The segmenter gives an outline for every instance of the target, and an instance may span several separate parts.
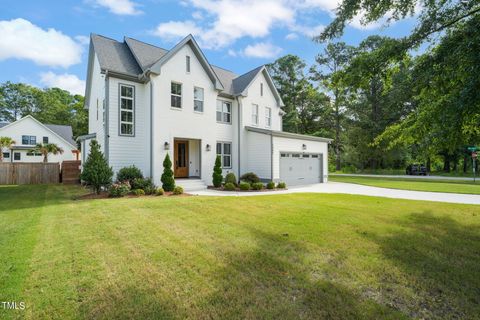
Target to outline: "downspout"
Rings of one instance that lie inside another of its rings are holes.
[[[237,124],[238,136],[238,179],[240,179],[241,175],[241,113],[241,107],[242,105],[240,101],[238,95],[236,98],[238,106],[238,113],[237,120],[238,126]]]
[[[154,171],[153,173],[154,167],[154,154],[153,150],[154,142],[154,134],[153,130],[154,118],[153,100],[154,94],[153,95],[154,89],[154,85],[151,79],[150,80],[150,176],[152,180],[154,177]]]
[[[105,129],[104,127],[105,133],[105,138],[104,136],[105,142],[105,156],[108,162],[109,158],[109,110],[110,106],[109,101],[109,80],[108,69],[105,73]]]
[[[273,140],[273,131],[270,131],[271,152],[271,181],[273,181],[273,167],[274,157]]]

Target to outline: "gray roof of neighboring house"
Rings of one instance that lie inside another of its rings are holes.
[[[160,59],[168,53],[169,51],[126,36],[123,43],[116,40],[95,34],[91,34],[91,39],[94,49],[98,57],[101,69],[127,75],[137,77],[156,63]],[[261,66],[244,74],[239,76],[233,72],[213,65],[211,66],[224,88],[223,92],[229,95],[237,95],[242,93],[264,66]]]
[[[74,146],[76,146],[76,142],[73,138],[73,134],[72,127],[67,125],[62,125],[44,124],[45,126],[70,143]],[[0,128],[1,128],[11,123],[0,122]]]

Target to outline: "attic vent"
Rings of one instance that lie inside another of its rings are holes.
[[[186,72],[189,73],[190,73],[190,68],[191,70],[190,65],[190,56],[186,56]]]

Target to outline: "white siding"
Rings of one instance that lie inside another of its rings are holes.
[[[150,152],[149,148],[150,144],[150,108],[149,93],[147,85],[110,77],[108,86],[109,94],[109,113],[108,117],[109,127],[109,133],[108,155],[109,162],[115,172],[124,167],[133,165],[138,166],[145,176],[150,176]],[[124,136],[120,135],[119,120],[119,92],[120,84],[129,85],[135,87],[134,112],[134,136]]]
[[[61,162],[65,160],[75,160],[76,158],[72,151],[72,150],[76,150],[76,147],[69,144],[63,139],[41,124],[29,117],[20,120],[6,127],[0,128],[0,136],[4,136],[12,138],[16,142],[15,146],[22,146],[22,135],[36,136],[36,143],[42,143],[43,137],[48,137],[49,143],[54,143],[64,150],[64,154],[54,155],[48,155],[48,162]],[[21,160],[15,162],[43,162],[43,156],[27,156],[26,154],[28,150],[15,150],[14,152],[21,152]],[[6,159],[3,161],[8,161],[13,160],[13,152],[10,159]],[[9,151],[4,149],[3,152],[7,152]]]
[[[105,87],[105,76],[101,73],[100,66],[97,57],[95,53],[94,58],[91,79],[91,86],[88,109],[89,109],[89,133],[96,133],[97,136],[96,139],[100,145],[103,152],[104,152],[104,143],[105,139],[103,123],[104,111]],[[88,152],[84,153],[88,156]]]
[[[271,163],[272,159],[271,146],[271,136],[264,134],[252,132],[248,132],[246,145],[247,145],[246,151],[247,155],[247,171],[256,173],[260,179],[267,180],[271,180]]]

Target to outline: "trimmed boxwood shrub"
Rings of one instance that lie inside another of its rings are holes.
[[[266,188],[269,189],[274,189],[275,187],[275,183],[272,181],[271,181],[267,183]]]
[[[144,178],[142,173],[141,170],[134,165],[131,166],[122,168],[118,171],[117,176],[117,181],[121,182],[128,181],[133,188],[135,178],[136,179],[142,179]]]
[[[236,187],[235,184],[234,184],[230,182],[226,183],[224,186],[224,190],[229,191],[235,191]]]
[[[244,191],[250,190],[250,184],[247,182],[241,181],[239,185],[239,188]]]
[[[160,187],[156,189],[156,195],[159,196],[164,195],[164,189],[161,187]]]
[[[132,189],[132,194],[137,195],[135,196],[140,196],[145,195],[145,191],[142,189],[134,189],[133,191]]]
[[[173,194],[176,195],[180,195],[184,193],[184,189],[180,186],[175,186],[175,188],[173,190]]]
[[[245,181],[251,184],[256,183],[258,183],[260,180],[258,176],[254,173],[253,172],[250,172],[243,174],[240,179],[240,180]]]
[[[225,186],[228,183],[232,183],[235,187],[237,184],[237,179],[234,173],[228,173],[225,177]]]
[[[285,189],[286,187],[286,183],[284,182],[280,182],[277,184],[277,188],[281,189]]]
[[[257,183],[252,183],[252,185],[251,185],[253,190],[259,190],[263,189],[264,186],[263,183],[259,182],[255,182]]]
[[[121,182],[112,184],[109,188],[109,196],[112,197],[123,197],[129,193],[131,189],[130,185],[127,180],[126,182]]]
[[[143,179],[145,178],[137,178],[135,179],[134,179],[132,184],[131,187],[133,189],[142,189],[144,190],[146,194],[151,194],[155,193],[156,189],[156,187],[151,178]]]

